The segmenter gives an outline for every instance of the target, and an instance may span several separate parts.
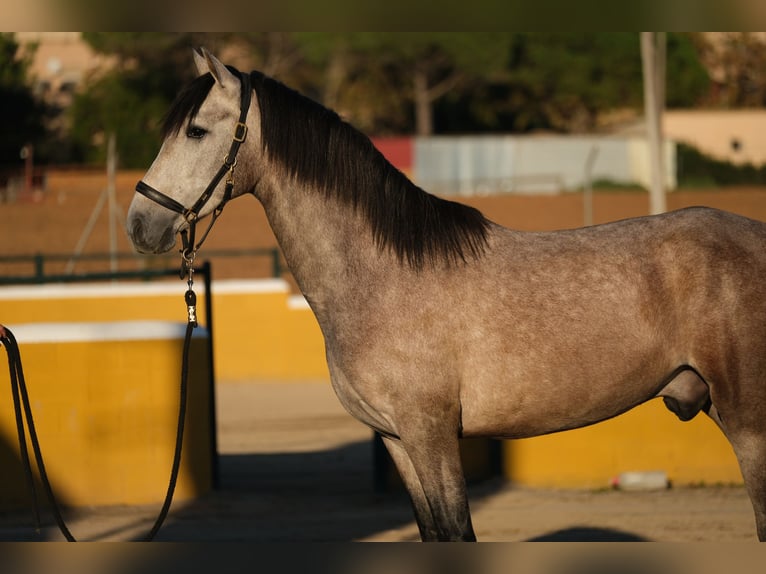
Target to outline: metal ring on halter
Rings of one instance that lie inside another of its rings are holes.
[[[199,216],[196,212],[190,209],[188,209],[182,214],[185,220],[189,223],[193,223],[197,221]]]
[[[197,250],[194,246],[190,245],[187,249],[181,251],[182,258],[187,265],[187,268],[191,268],[196,258]]]
[[[237,157],[235,157],[233,163],[229,163],[229,154],[227,153],[224,158],[224,164],[231,170],[233,170],[235,166],[236,168],[237,162]]]

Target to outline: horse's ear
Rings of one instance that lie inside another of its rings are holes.
[[[224,88],[238,86],[238,81],[230,71],[214,56],[203,47],[198,50],[194,50],[194,57],[197,68],[200,75],[210,72],[217,83]]]
[[[201,76],[209,72],[207,61],[203,55],[200,49],[195,48],[193,51],[194,61],[198,71],[198,75]]]

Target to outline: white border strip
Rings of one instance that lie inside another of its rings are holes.
[[[182,297],[186,290],[185,283],[179,280],[178,282],[146,283],[115,283],[71,284],[56,284],[4,287],[0,287],[0,300],[74,299],[79,298],[110,297],[124,297],[177,296]],[[213,293],[234,294],[289,292],[289,285],[283,279],[265,279],[263,280],[226,280],[214,281],[212,287]],[[204,283],[199,281],[195,283],[195,292],[204,293]]]
[[[288,309],[293,310],[298,310],[311,309],[307,301],[303,295],[292,295],[288,297],[287,304]]]
[[[89,342],[152,340],[183,339],[185,335],[186,323],[163,321],[119,321],[112,322],[32,323],[7,326],[13,333],[20,344]],[[207,337],[207,329],[198,326],[193,333],[194,338]]]

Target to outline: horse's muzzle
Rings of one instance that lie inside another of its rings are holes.
[[[166,227],[159,235],[151,233],[144,220],[140,215],[134,215],[128,219],[127,233],[134,247],[139,253],[148,254],[157,254],[166,252],[173,248],[175,244],[175,235],[172,226]]]

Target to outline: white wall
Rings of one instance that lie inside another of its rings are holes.
[[[589,154],[595,149],[597,154],[591,173],[592,180],[608,180],[624,184],[637,184],[648,187],[650,180],[647,143],[645,139],[635,137],[565,136],[441,136],[416,138],[414,148],[413,177],[416,183],[428,191],[449,195],[470,195],[503,192],[536,193],[552,193],[581,189],[587,184],[586,165]],[[665,178],[667,189],[676,187],[675,142],[665,141]]]

